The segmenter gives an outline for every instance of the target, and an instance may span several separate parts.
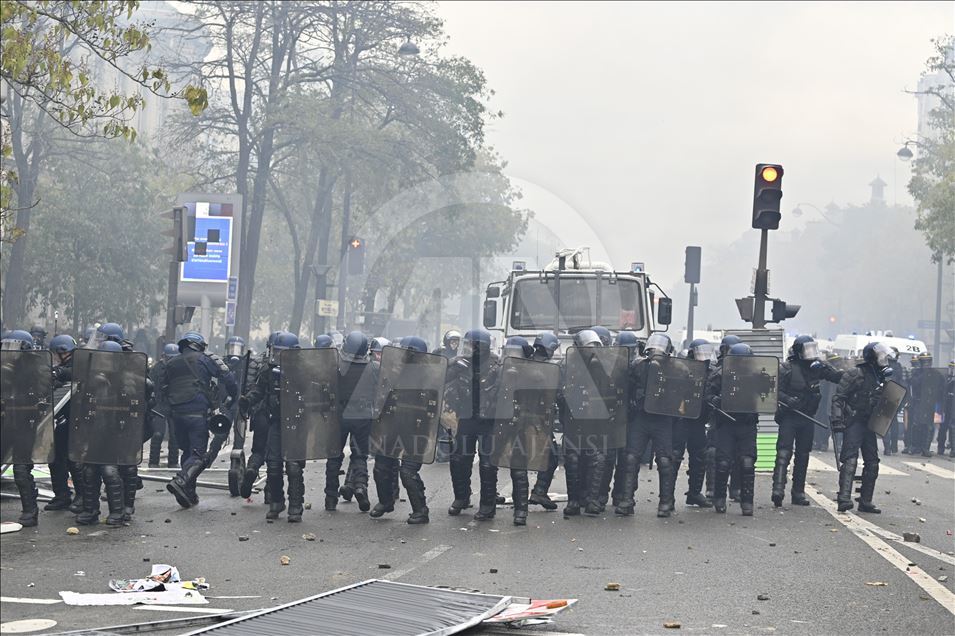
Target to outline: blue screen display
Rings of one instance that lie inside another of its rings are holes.
[[[190,241],[187,246],[188,260],[182,266],[181,281],[227,282],[230,273],[232,217],[197,217],[194,241]],[[205,242],[206,254],[195,255],[196,241]]]

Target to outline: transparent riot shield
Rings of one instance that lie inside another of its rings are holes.
[[[74,351],[72,396],[70,410],[69,459],[75,463],[135,465],[141,463],[146,410],[146,376],[148,359],[146,354],[135,352],[114,352],[84,349]]]
[[[338,352],[334,349],[289,349],[281,352],[280,358],[281,378],[280,408],[281,416],[281,441],[283,460],[290,461],[325,459],[338,456],[341,451],[341,436],[338,412]]]
[[[0,439],[3,464],[49,464],[53,457],[53,430],[52,358],[50,351],[24,351],[2,350],[0,354]]]
[[[576,448],[597,448],[607,449],[625,447],[629,400],[628,392],[629,350],[623,347],[570,347],[565,358],[565,375],[561,393],[566,412],[564,419],[564,439]]]
[[[376,418],[373,422],[370,437],[370,452],[377,455],[423,463],[434,463],[438,430],[442,410],[447,360],[444,356],[394,347],[385,347],[382,352],[375,407]]]
[[[680,418],[698,419],[702,412],[708,366],[706,361],[682,358],[656,356],[647,361],[647,382],[644,405],[644,409],[649,413]]]
[[[511,357],[504,360],[499,379],[490,460],[493,465],[504,468],[539,471],[547,470],[553,435],[560,370],[556,364]]]
[[[941,413],[943,400],[945,396],[946,370],[939,368],[927,368],[919,370],[920,376],[917,382],[914,378],[911,384],[912,389],[910,398],[911,408],[917,418],[925,422],[933,421],[935,413]]]
[[[778,378],[779,362],[775,356],[725,356],[722,362],[722,383],[721,408],[728,413],[749,413],[774,414],[777,409]]]
[[[906,389],[901,385],[893,381],[886,381],[879,392],[878,401],[869,418],[868,428],[881,437],[885,435],[891,426],[906,395]]]

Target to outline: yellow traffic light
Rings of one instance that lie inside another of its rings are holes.
[[[357,238],[353,238],[350,243],[350,244],[353,249],[357,249],[362,246],[361,245],[361,240]]]
[[[775,167],[771,166],[763,167],[761,174],[762,179],[767,183],[771,183],[776,181],[779,175]]]

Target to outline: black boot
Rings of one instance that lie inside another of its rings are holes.
[[[512,497],[514,504],[514,517],[513,522],[515,526],[525,526],[528,513],[528,500],[529,482],[527,470],[511,470],[512,490]]]
[[[100,512],[100,491],[101,479],[98,466],[91,465],[87,465],[83,467],[82,485],[83,483],[82,511],[77,514],[76,521],[79,525],[93,525],[98,524]]]
[[[740,481],[740,499],[741,511],[743,516],[752,516],[754,511],[755,469],[753,459],[746,458],[742,461],[745,465],[741,468]]]
[[[726,496],[727,484],[731,467],[728,463],[722,462],[718,462],[714,470],[714,476],[713,505],[715,512],[722,514],[726,512],[727,506]]]
[[[115,527],[124,525],[124,519],[125,489],[123,481],[116,466],[103,466],[103,480],[109,513],[106,520],[106,525]]]
[[[735,502],[739,501],[740,493],[740,483],[739,479],[740,475],[740,469],[738,462],[734,462],[730,471],[728,491],[729,489],[729,499]]]
[[[243,474],[239,492],[240,496],[247,499],[251,497],[254,484],[259,479],[259,472],[261,467],[264,462],[264,458],[259,454],[253,452],[250,456]]]
[[[287,521],[291,523],[301,522],[304,508],[304,477],[302,463],[294,461],[286,462],[286,471],[288,482],[288,506]]]
[[[552,481],[553,473],[542,472],[538,474],[533,490],[528,498],[528,503],[542,506],[546,510],[556,510],[558,506],[549,496],[549,488]]]
[[[704,468],[705,484],[705,497],[712,502],[714,497],[715,481],[715,448],[709,447],[704,451],[705,470]]]
[[[621,498],[614,510],[616,515],[625,516],[630,516],[634,514],[635,506],[635,493],[637,489],[639,470],[640,466],[639,459],[635,453],[625,451],[622,457],[622,461],[618,465],[617,470],[618,478],[622,477],[621,492],[620,491]]]
[[[448,515],[457,516],[463,509],[471,508],[471,477],[473,466],[473,455],[461,455],[452,453],[449,463],[454,499],[448,510]]]
[[[688,489],[686,493],[686,505],[693,505],[704,508],[712,506],[712,503],[702,494],[706,470],[705,461],[695,462],[692,455],[690,458],[688,474]]]
[[[474,519],[480,521],[493,519],[496,513],[497,497],[497,467],[491,465],[483,457],[479,463],[480,489],[480,503],[478,511],[474,514]]]
[[[178,504],[183,508],[189,508],[198,502],[198,497],[195,491],[195,481],[203,470],[204,466],[201,460],[196,459],[186,464],[188,465],[183,469],[167,483],[166,488],[176,499]]]
[[[72,493],[69,488],[68,484],[69,472],[67,462],[63,461],[56,461],[48,466],[50,472],[51,482],[51,486],[55,496],[44,506],[44,511],[55,511],[68,509],[72,501]]]
[[[565,475],[568,500],[563,512],[563,517],[579,516],[581,511],[580,508],[581,486],[580,481],[580,453],[574,450],[568,450],[565,454]]]
[[[851,458],[842,463],[839,476],[839,491],[837,496],[838,512],[851,511],[853,507],[852,496],[853,481],[857,464],[857,458]]]
[[[599,490],[595,498],[599,504],[601,514],[605,511],[611,488],[611,484],[614,478],[616,463],[617,463],[616,450],[608,450],[604,456],[602,478]],[[616,495],[613,498],[613,505],[616,506]],[[619,487],[615,486],[614,490],[619,490]]]
[[[875,514],[880,514],[881,510],[872,503],[872,499],[878,474],[878,463],[874,464],[865,464],[862,473],[862,481],[860,489],[860,497],[858,507],[859,512]]]
[[[584,513],[589,516],[595,516],[601,514],[605,508],[600,504],[600,499],[607,467],[606,457],[603,452],[592,452],[587,454],[581,459],[587,462],[588,470],[588,478],[585,484],[587,489],[585,498],[586,504]]]
[[[804,493],[809,457],[809,453],[804,454],[799,454],[795,455],[793,465],[793,474],[791,492],[791,501],[793,505],[806,506],[810,504]]]
[[[37,499],[38,493],[32,473],[33,465],[21,464],[16,464],[14,467],[14,480],[17,487],[21,503],[22,511],[18,521],[23,527],[35,527],[38,523],[38,508]]]
[[[370,512],[371,518],[377,518],[394,511],[394,501],[393,497],[394,487],[392,483],[393,475],[393,467],[391,462],[397,461],[389,458],[382,457],[378,457],[373,468],[374,481],[378,498],[378,502]]]
[[[73,499],[69,507],[69,511],[74,514],[80,514],[83,510],[83,473],[82,466],[70,462],[69,466],[74,492]]]
[[[792,451],[788,449],[778,449],[777,451],[773,475],[773,483],[771,497],[774,507],[782,507],[787,479],[788,468],[792,455]]]
[[[425,486],[418,472],[408,467],[402,467],[399,474],[403,485],[407,494],[409,502],[412,508],[412,512],[407,521],[408,524],[414,525],[425,524],[429,523],[429,510],[426,504]]]
[[[138,478],[138,467],[134,465],[119,466],[120,474],[123,482],[124,494],[123,519],[125,523],[129,523],[135,513],[135,502]]]
[[[266,489],[269,494],[269,510],[266,515],[266,520],[273,520],[277,519],[280,513],[285,510],[285,500],[283,470],[282,462],[270,460],[267,464],[267,474]]]
[[[659,487],[660,496],[658,506],[657,517],[664,518],[669,517],[674,507],[674,493],[675,487],[674,482],[675,478],[672,461],[669,456],[659,457],[658,455],[657,460]]]

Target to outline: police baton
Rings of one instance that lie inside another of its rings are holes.
[[[779,402],[779,405],[785,409],[803,418],[824,429],[828,430],[829,426],[799,410],[790,406],[783,402]]]

